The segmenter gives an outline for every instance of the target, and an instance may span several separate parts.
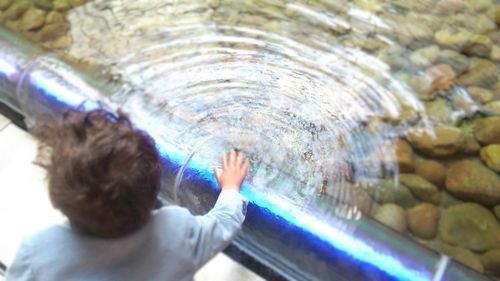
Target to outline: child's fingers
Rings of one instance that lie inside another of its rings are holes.
[[[243,166],[245,158],[246,157],[244,153],[243,152],[239,152],[237,156],[237,158],[236,163],[237,167],[241,168]]]
[[[235,150],[233,150],[235,149],[231,150],[229,157],[229,161],[228,162],[230,163],[228,163],[231,167],[235,167],[236,163],[236,159],[237,155]]]
[[[221,180],[220,182],[221,176],[221,170],[214,166],[213,169],[216,179],[220,187]]]
[[[222,156],[222,166],[224,170],[228,165],[228,155],[227,153],[223,153]]]
[[[243,171],[245,176],[246,176],[250,166],[250,161],[247,159],[246,159],[243,165]]]

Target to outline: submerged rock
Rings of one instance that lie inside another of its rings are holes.
[[[439,16],[434,15],[434,13],[419,13],[414,11],[410,11],[403,17],[408,20],[408,21],[421,26],[424,26],[432,30],[436,30],[439,29],[442,24],[442,18]],[[435,0],[431,0],[430,2],[435,2]],[[416,50],[417,47],[412,48]]]
[[[441,98],[436,98],[435,100],[431,101],[424,102],[424,106],[429,119],[435,124],[444,125],[453,125],[456,123],[457,119],[453,112],[453,111],[449,104],[445,99]]]
[[[488,117],[477,120],[475,127],[474,134],[476,138],[480,143],[487,144],[500,144],[500,117],[493,116],[495,117]]]
[[[489,33],[490,38],[495,45],[496,45],[500,44],[500,30],[498,31],[494,31]]]
[[[36,7],[41,9],[49,11],[51,10],[53,6],[52,5],[52,1],[50,0],[33,0],[34,3]]]
[[[471,32],[466,29],[462,28],[454,28],[446,28],[439,31],[435,33],[435,39],[441,46],[453,49],[461,52],[468,55],[473,56],[488,57],[492,47],[492,43],[490,38],[488,36]]]
[[[454,163],[448,170],[446,176],[446,187],[448,191],[458,198],[467,201],[473,201],[488,206],[492,206],[500,203],[500,181],[497,175],[491,170],[477,162],[469,160],[464,160]]]
[[[454,110],[451,114],[455,121],[454,125],[460,122],[462,118],[467,117],[472,117],[479,109],[479,107],[465,91],[460,89],[461,90],[453,91],[451,93],[451,103]]]
[[[481,148],[481,146],[473,136],[467,135],[465,138],[465,142],[464,146],[463,153],[467,155],[477,155]]]
[[[455,51],[451,50],[444,50],[439,53],[435,63],[439,63],[446,64],[452,67],[454,71],[458,74],[461,74],[468,70],[469,66],[469,59],[465,56]]]
[[[487,15],[481,14],[480,14],[472,16],[470,15],[465,15],[466,20],[465,23],[467,28],[476,34],[484,34],[489,32],[495,30],[496,26],[496,25]]]
[[[353,3],[360,8],[364,10],[367,10],[372,12],[376,12],[381,10],[382,9],[380,1],[376,0],[354,0]]]
[[[72,4],[71,5],[73,8],[78,7],[86,3],[88,1],[86,0],[70,0],[68,1]]]
[[[492,42],[490,38],[488,36],[479,34],[473,34],[471,38],[469,40],[465,45],[460,48],[461,52],[465,54],[470,56],[489,57],[490,53],[492,49]]]
[[[414,76],[409,79],[408,83],[410,87],[414,90],[416,95],[422,100],[427,101],[436,99],[437,93],[433,87],[432,83],[433,81],[429,78],[425,76]]]
[[[425,73],[428,78],[432,81],[432,88],[440,90],[446,90],[450,89],[453,84],[454,84],[456,79],[456,75],[452,68],[448,65],[444,64],[439,64],[426,69]]]
[[[52,41],[64,35],[68,32],[69,28],[68,24],[64,22],[59,22],[61,23],[46,24],[38,34],[38,39],[41,43],[42,42]]]
[[[489,115],[500,115],[500,101],[493,101],[484,105],[483,110],[483,112],[487,113]]]
[[[72,8],[72,6],[69,0],[53,0],[53,9],[57,11],[61,11],[63,12],[68,10]]]
[[[407,68],[410,63],[404,56],[403,53],[404,53],[404,49],[402,48],[397,49],[393,48],[387,48],[389,49],[382,50],[379,52],[378,57],[383,61],[390,65],[393,70],[396,70],[403,69]],[[402,51],[398,51],[399,49],[403,50]]]
[[[421,0],[419,1],[393,1],[394,5],[398,6],[409,11],[416,11],[420,13],[429,12],[433,7],[435,3],[434,2],[436,1],[430,0]]]
[[[491,169],[496,172],[500,172],[500,145],[495,144],[493,145],[489,145],[481,149],[480,154],[481,158],[487,166]]]
[[[490,54],[490,59],[498,63],[500,62],[500,46],[493,46],[493,47]]]
[[[434,11],[439,14],[454,14],[459,13],[463,11],[465,7],[463,0],[438,0],[434,7]]]
[[[4,22],[4,26],[9,29],[14,31],[18,31],[19,29],[19,23],[20,25],[19,21],[9,21],[11,20]]]
[[[68,48],[73,42],[73,40],[71,36],[67,35],[64,35],[55,40],[51,43],[51,48],[57,49],[61,49]]]
[[[23,16],[21,20],[20,26],[21,30],[26,31],[30,31],[35,30],[40,28],[44,25],[46,13],[42,10],[34,9],[29,9]]]
[[[29,0],[16,0],[13,4],[9,6],[9,7],[6,11],[6,18],[13,21],[18,19],[30,8],[31,4]]]
[[[452,246],[442,242],[438,241],[433,242],[423,241],[422,243],[427,246],[453,258],[466,265],[474,269],[479,272],[483,272],[484,270],[483,266],[478,257],[474,253],[469,250],[465,249],[461,247]]]
[[[415,170],[416,174],[422,177],[428,181],[439,187],[444,187],[445,180],[446,176],[446,168],[440,163],[436,161],[432,160],[423,160],[425,161],[418,162],[415,166]]]
[[[483,264],[486,274],[487,273],[500,277],[500,248],[496,249],[494,249],[489,251],[482,255],[480,259],[482,264]]]
[[[458,82],[460,85],[467,86],[476,86],[486,88],[488,88],[495,84],[498,80],[498,75],[497,68],[495,64],[487,60],[479,59],[473,59],[469,70],[461,76],[459,77]]]
[[[500,25],[500,6],[497,6],[494,11],[493,17],[495,21],[496,24],[499,25]]]
[[[405,186],[400,184],[395,183],[391,180],[382,180],[373,187],[366,189],[366,190],[373,199],[375,201],[380,204],[393,203],[397,204],[406,208],[414,206],[416,202],[412,194],[409,189]]]
[[[378,156],[383,162],[385,166],[389,166],[396,165],[398,166],[400,172],[404,173],[408,173],[413,172],[413,161],[414,157],[413,150],[408,142],[402,139],[398,139],[389,143],[386,147],[379,152],[380,155]],[[387,150],[391,150],[394,149],[394,156],[387,152]]]
[[[0,0],[0,10],[2,10],[2,11],[7,9],[12,3],[15,0]]]
[[[433,32],[431,28],[421,25],[416,24],[413,22],[406,23],[401,23],[395,27],[395,31],[399,42],[403,45],[415,45],[415,44],[424,46],[431,42],[433,37]]]
[[[467,90],[471,98],[476,102],[482,104],[488,103],[488,102],[492,101],[494,96],[492,92],[487,89],[471,86],[473,87],[468,87]]]
[[[437,90],[449,90],[456,80],[456,76],[452,68],[445,64],[439,64],[426,69],[423,75],[414,76],[409,79],[408,83],[415,91],[417,95],[420,99],[425,101],[434,100],[437,95]]]
[[[416,206],[407,211],[407,221],[408,229],[415,235],[421,238],[426,239],[430,239],[434,238],[437,232],[437,228],[440,214],[440,209],[432,204],[424,203]]]
[[[464,46],[467,44],[473,34],[465,29],[459,28],[460,29],[451,28],[448,28],[437,31],[434,36],[436,41],[442,46],[456,50],[460,50]]]
[[[466,119],[462,121],[459,128],[463,131],[465,135],[474,137],[474,132],[476,124],[476,121],[480,118],[474,118],[472,119]]]
[[[6,19],[5,12],[4,14],[1,10],[0,12],[0,24],[3,25],[5,24]]]
[[[376,210],[374,215],[374,219],[382,223],[399,232],[406,232],[407,227],[405,210],[401,207],[397,205],[393,204],[385,204],[380,207]]]
[[[489,210],[475,203],[465,203],[450,207],[443,212],[439,224],[439,236],[441,240],[452,245],[457,245],[472,250],[482,252],[495,248],[500,241],[500,226],[497,220]]]
[[[209,6],[211,7],[209,8],[216,9],[221,5],[220,0],[209,0],[210,1],[207,1]]]
[[[53,12],[48,13],[46,18],[46,22],[47,24],[56,23],[64,22],[65,21],[64,16],[60,13],[55,11],[51,11]]]
[[[419,117],[419,113],[414,107],[406,106],[402,105],[400,109],[395,115],[393,114],[388,114],[382,118],[382,120],[391,124],[399,125],[400,124],[404,123],[408,124],[412,124],[416,122],[417,121]]]
[[[346,0],[340,0],[336,1],[323,1],[321,4],[325,6],[328,10],[334,11],[339,14],[346,13],[346,12],[349,8],[349,2]]]
[[[464,5],[465,3],[466,7],[475,12],[481,12],[486,10],[493,5],[492,1],[490,0],[464,0]]]
[[[434,64],[434,63],[437,59],[440,52],[440,50],[438,46],[434,45],[419,49],[415,51],[410,55],[410,59],[412,63],[420,67],[428,67]]]
[[[417,175],[411,174],[400,174],[400,181],[404,186],[408,187],[415,197],[425,202],[433,203],[434,205],[440,205],[441,195],[437,187],[423,178]]]
[[[361,189],[353,187],[352,186],[350,191],[351,195],[351,200],[350,205],[355,206],[361,211],[366,214],[372,214],[375,209],[377,204],[375,203],[367,192]]]
[[[446,208],[459,204],[464,203],[463,201],[458,199],[452,195],[450,194],[445,190],[443,190],[441,194],[441,202],[440,206]]]
[[[438,127],[433,130],[425,129],[414,129],[410,130],[407,137],[411,144],[423,153],[430,156],[439,157],[451,156],[456,154],[463,149],[465,142],[465,136],[461,130],[453,127]]]

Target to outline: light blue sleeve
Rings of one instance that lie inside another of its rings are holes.
[[[189,244],[193,263],[196,268],[200,267],[230,244],[230,243],[239,232],[246,215],[247,201],[242,195],[235,191],[231,190],[226,190],[221,192],[214,207],[210,212],[203,216],[196,216],[192,222],[190,227]]]
[[[5,281],[32,281],[36,280],[35,275],[31,267],[30,262],[30,258],[31,258],[29,249],[28,245],[25,240],[20,247],[17,252],[14,260],[8,268]]]

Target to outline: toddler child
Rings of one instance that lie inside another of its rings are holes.
[[[243,154],[234,150],[222,156],[222,170],[214,169],[217,181],[222,190],[213,209],[204,216],[194,216],[187,209],[171,206],[153,210],[160,187],[161,175],[161,161],[153,140],[144,132],[135,128],[123,113],[114,114],[102,109],[86,112],[70,109],[58,120],[47,120],[36,125],[32,132],[39,141],[39,160],[48,155],[40,164],[47,170],[50,199],[54,207],[60,210],[68,219],[68,223],[50,227],[23,241],[12,265],[8,268],[6,280],[46,280],[51,281],[66,280],[140,280],[185,281],[192,280],[195,273],[201,266],[229,244],[241,228],[245,215],[247,200],[239,194],[240,186],[248,171],[249,163]]]

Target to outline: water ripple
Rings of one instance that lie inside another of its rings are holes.
[[[390,32],[390,23],[369,12],[353,9],[347,15],[359,25],[353,27],[346,19],[339,16],[339,6],[332,5],[322,10],[299,4],[280,1],[258,1],[250,6],[243,4],[237,6],[241,14],[225,14],[236,6],[230,1],[222,1],[216,10],[213,2],[141,1],[110,1],[95,1],[71,12],[72,34],[75,42],[68,52],[73,56],[96,63],[114,66],[112,71],[120,74],[135,90],[134,96],[114,97],[118,103],[140,102],[146,112],[163,117],[166,122],[159,126],[163,130],[174,130],[166,123],[174,116],[188,121],[194,126],[166,134],[165,141],[174,143],[182,149],[188,150],[208,133],[229,141],[249,154],[255,164],[250,177],[255,186],[262,188],[261,192],[271,192],[285,198],[298,206],[314,208],[319,195],[327,195],[336,202],[353,204],[352,191],[354,184],[365,180],[397,173],[397,165],[387,165],[388,159],[394,159],[394,151],[389,149],[377,157],[371,157],[387,140],[387,136],[400,137],[408,127],[406,120],[398,121],[398,125],[377,127],[379,120],[398,120],[403,108],[410,109],[423,118],[422,105],[405,85],[395,78],[387,64],[364,50],[332,43],[348,31],[361,32],[359,24],[364,24]],[[292,176],[302,184],[301,190],[291,191],[279,184],[281,174]],[[291,17],[306,19],[303,25],[292,25]],[[268,165],[279,168],[280,173],[266,171]],[[98,30],[99,34],[91,34],[89,30]],[[392,40],[379,36],[389,44]],[[319,5],[329,5],[319,0]]]

